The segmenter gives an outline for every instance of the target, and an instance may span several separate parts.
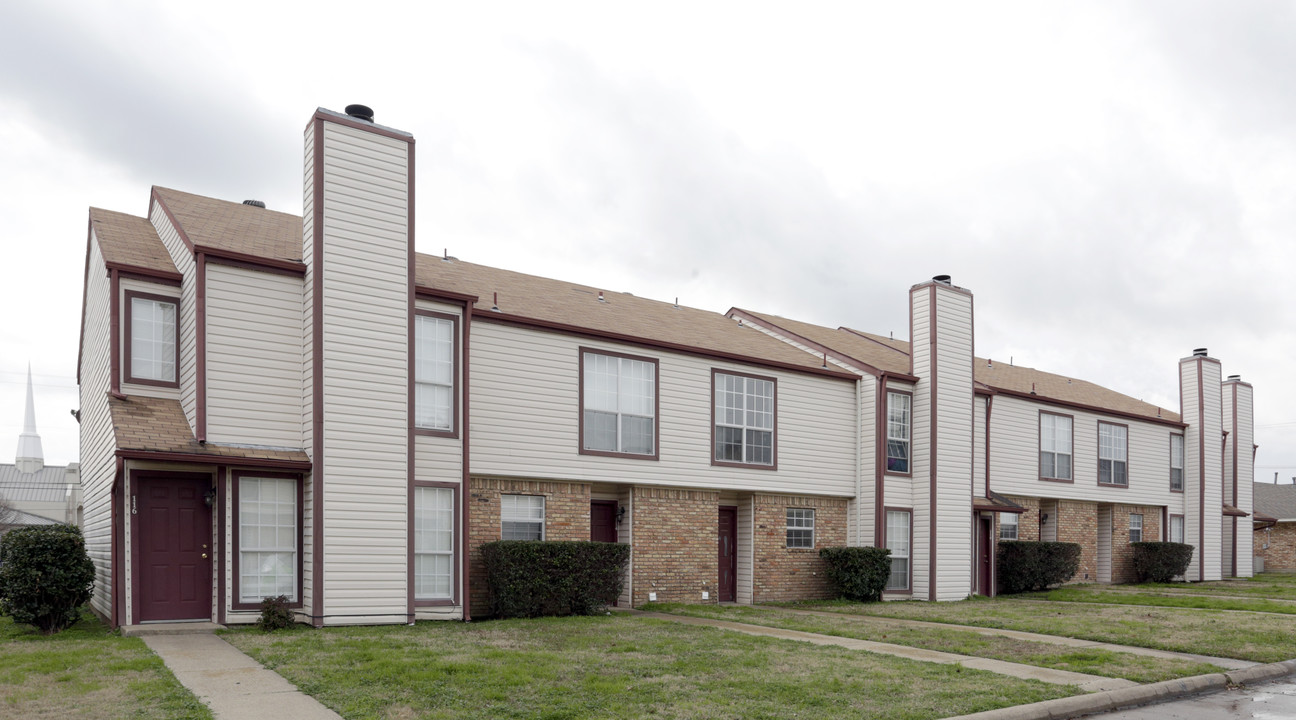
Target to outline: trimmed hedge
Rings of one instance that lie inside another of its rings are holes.
[[[827,578],[840,597],[859,602],[872,602],[880,600],[890,573],[890,550],[886,548],[866,547],[826,547],[821,549],[820,556],[825,561]]]
[[[999,594],[1008,594],[1044,590],[1053,585],[1059,585],[1071,579],[1077,573],[1082,547],[1075,543],[1032,541],[1000,541],[998,545],[996,564]]]
[[[577,541],[497,541],[482,545],[492,614],[498,617],[528,617],[596,614],[615,601],[622,591],[624,574],[630,552],[629,544]]]
[[[79,608],[92,597],[95,572],[94,565],[88,556],[81,530],[73,525],[47,525],[13,529],[0,540],[0,614],[11,615],[15,622],[32,625],[45,634],[52,634],[72,625],[80,618]]]
[[[1165,583],[1173,581],[1175,577],[1185,575],[1193,556],[1193,546],[1185,543],[1165,542],[1150,542],[1131,542],[1133,567],[1139,582],[1148,582]]]

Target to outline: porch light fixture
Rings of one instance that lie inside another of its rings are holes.
[[[615,520],[617,525],[620,526],[623,520],[626,513],[626,507],[620,506],[617,511]]]
[[[216,488],[209,488],[204,494],[203,499],[206,506],[211,507],[214,503],[216,496]]]

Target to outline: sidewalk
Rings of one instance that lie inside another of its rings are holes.
[[[185,634],[181,635],[153,635],[142,638],[148,647],[161,657],[167,667],[181,683],[209,706],[217,720],[341,720],[341,716],[305,694],[276,673],[267,669],[217,636],[210,634]]]

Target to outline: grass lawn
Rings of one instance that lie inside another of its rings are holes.
[[[1217,595],[1262,598],[1281,600],[1296,601],[1296,574],[1264,573],[1253,577],[1190,583],[1147,583],[1139,585],[1113,586],[1113,589],[1134,590],[1146,590],[1191,595]]]
[[[887,617],[897,617],[976,626],[1002,628],[1102,641],[1135,646],[1242,659],[1258,662],[1273,662],[1296,658],[1296,616],[1269,615],[1158,607],[1051,603],[1000,597],[947,603],[889,602],[866,604],[831,601],[797,604],[802,608]]]
[[[970,631],[954,629],[905,627],[886,624],[885,620],[862,617],[833,617],[811,616],[765,607],[720,607],[713,605],[662,605],[647,606],[643,609],[739,622],[902,645],[1110,677],[1125,678],[1136,682],[1145,683],[1224,671],[1220,667],[1203,663],[1147,657],[1096,648],[1071,648],[1052,644],[983,635]]]
[[[1162,590],[1140,586],[1125,586],[1119,589],[1110,589],[1106,586],[1088,585],[1084,586],[1068,586],[1045,592],[1025,594],[1021,598],[1054,601],[1102,603],[1167,607],[1252,611],[1296,615],[1296,603],[1276,601],[1262,597],[1243,599],[1228,597],[1217,597],[1204,594]]]
[[[88,611],[74,627],[47,638],[28,626],[15,625],[9,617],[0,617],[0,718],[176,718],[211,719],[210,711],[167,670],[162,661],[137,638],[119,638]]]
[[[938,718],[1077,694],[1077,688],[1021,680],[969,669],[742,634],[618,614],[607,616],[461,623],[424,621],[413,627],[395,626],[289,630],[268,635],[254,630],[228,631],[222,637],[348,718],[593,718],[614,717],[691,718]]]

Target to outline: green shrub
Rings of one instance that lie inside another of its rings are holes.
[[[820,550],[820,557],[825,561],[827,578],[840,597],[859,602],[871,602],[880,600],[890,573],[890,550],[886,548],[866,547],[825,547]]]
[[[1185,574],[1193,556],[1193,546],[1185,543],[1165,542],[1137,542],[1131,544],[1133,555],[1133,567],[1139,582],[1151,582],[1162,583],[1171,582],[1174,578]]]
[[[1082,546],[1074,543],[1023,541],[1000,541],[998,545],[996,564],[999,594],[1007,594],[1045,590],[1050,586],[1062,584],[1073,578],[1078,569]]]
[[[289,599],[284,594],[276,597],[267,597],[262,600],[260,606],[261,613],[257,623],[258,627],[267,632],[291,627],[294,623],[294,617],[292,612],[289,608]]]
[[[491,613],[498,617],[527,617],[596,614],[614,602],[622,591],[624,572],[631,552],[628,544],[577,541],[498,541],[483,545],[482,549],[491,601]]]
[[[10,615],[16,622],[34,626],[47,635],[71,626],[80,616],[79,608],[91,598],[95,573],[94,565],[87,554],[81,529],[70,525],[48,525],[21,528],[10,531],[0,541],[0,614]]]

